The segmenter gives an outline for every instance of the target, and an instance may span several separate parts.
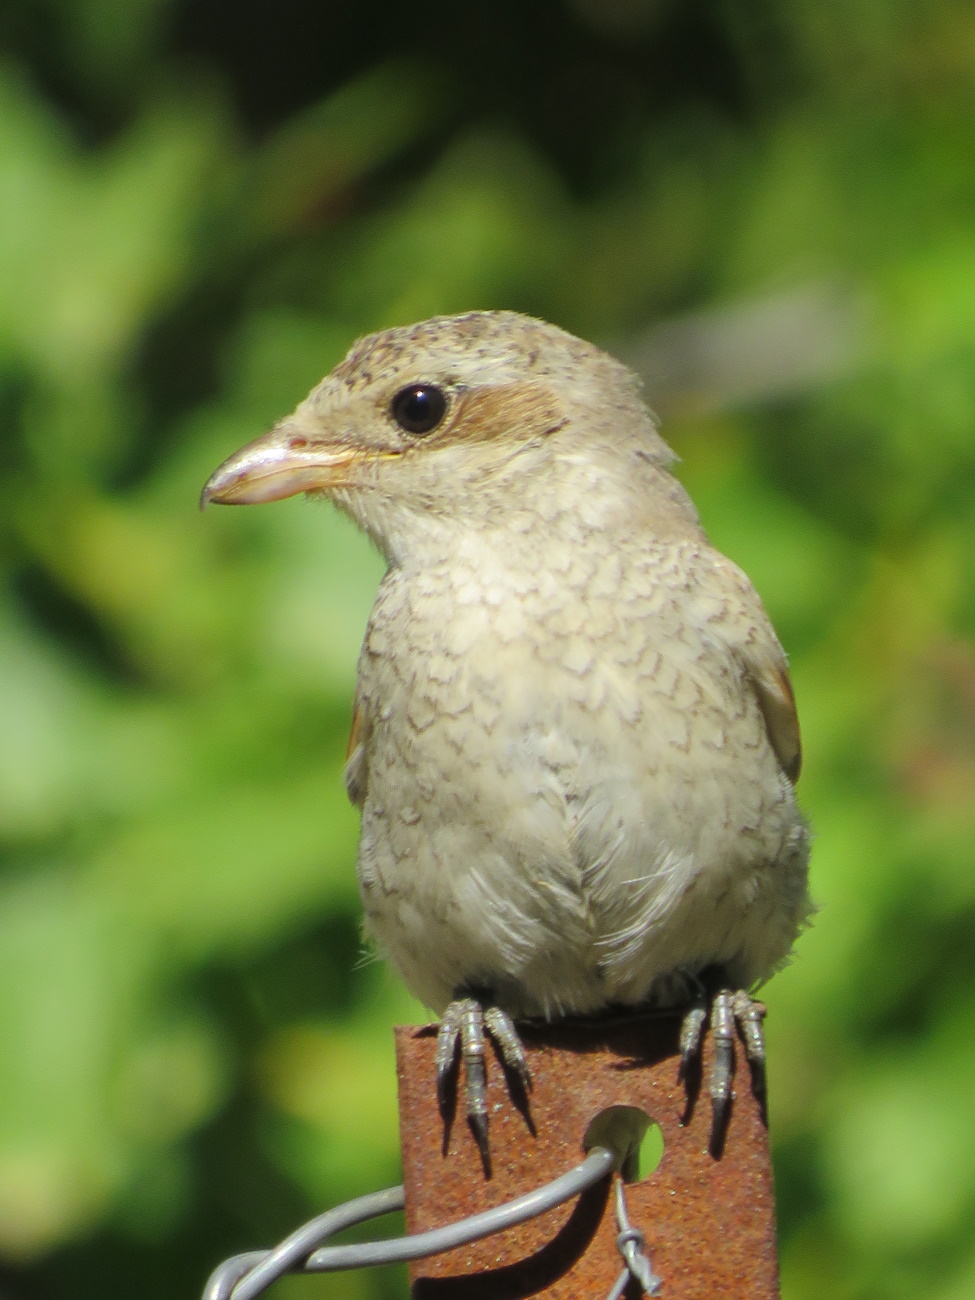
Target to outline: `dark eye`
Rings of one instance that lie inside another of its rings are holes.
[[[408,386],[397,393],[392,402],[391,409],[393,417],[403,430],[413,434],[427,434],[438,426],[444,417],[447,406],[446,397],[440,388],[431,384],[419,383]]]

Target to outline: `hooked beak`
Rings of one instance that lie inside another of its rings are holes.
[[[221,464],[209,478],[203,489],[200,500],[201,510],[211,502],[223,504],[249,504],[281,500],[305,491],[326,490],[342,486],[347,480],[347,469],[363,456],[361,452],[344,445],[315,440],[306,436],[290,421],[284,421],[270,432],[252,441]]]

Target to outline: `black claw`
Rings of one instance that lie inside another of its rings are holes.
[[[483,1150],[488,1149],[488,1119],[486,1113],[476,1112],[469,1112],[467,1117],[471,1129],[479,1146]]]
[[[718,1096],[711,1094],[712,1133],[716,1140],[723,1134],[726,1127],[729,1113],[731,1097],[730,1092]]]
[[[453,1069],[449,1067],[437,1073],[437,1095],[439,1109],[443,1115],[452,1108],[453,1091],[452,1084]]]
[[[480,1155],[484,1172],[486,1178],[490,1178],[492,1173],[492,1167],[488,1129],[488,1120],[486,1115],[469,1113],[467,1118],[469,1127]]]

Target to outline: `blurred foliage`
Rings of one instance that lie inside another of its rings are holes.
[[[216,462],[290,408],[362,332],[440,312],[492,306],[528,310],[636,357],[649,329],[678,318],[686,341],[740,338],[749,303],[828,289],[852,310],[791,362],[796,381],[777,385],[779,328],[697,370],[693,383],[650,363],[646,379],[713,539],[753,575],[791,653],[807,748],[801,793],[816,832],[813,879],[821,914],[769,991],[773,1122],[786,1298],[975,1297],[975,584],[975,11],[962,0],[507,0],[469,8],[443,0],[233,9],[217,0],[7,0],[0,15],[0,789],[0,1294],[7,1297],[191,1296],[223,1255],[276,1238],[309,1213],[398,1178],[391,1023],[423,1015],[381,966],[361,963],[353,866],[356,822],[339,785],[357,646],[380,569],[363,540],[331,512],[294,501],[261,510],[196,512],[198,489]],[[286,1282],[282,1295],[402,1295],[396,1275]],[[766,365],[770,383],[735,387],[734,376]]]

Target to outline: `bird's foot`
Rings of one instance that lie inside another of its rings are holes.
[[[764,1005],[755,1001],[743,990],[719,989],[711,999],[710,1026],[714,1048],[709,1087],[712,1109],[713,1134],[719,1135],[725,1127],[733,1094],[732,1085],[736,1028],[742,1039],[751,1069],[753,1087],[760,1100],[764,1103],[765,1085],[765,1046],[762,1022],[766,1012]],[[686,1080],[693,1063],[699,1056],[708,1015],[707,1000],[701,999],[692,1005],[683,1018],[680,1037],[681,1056],[679,1078]]]
[[[488,1116],[485,1047],[485,1031],[494,1041],[507,1068],[512,1072],[526,1093],[531,1090],[531,1077],[523,1045],[513,1022],[506,1012],[475,997],[467,996],[453,1000],[443,1014],[438,1032],[436,1054],[437,1086],[441,1112],[447,1117],[453,1103],[452,1080],[458,1045],[464,1068],[466,1109],[468,1121],[486,1164],[488,1160]]]

